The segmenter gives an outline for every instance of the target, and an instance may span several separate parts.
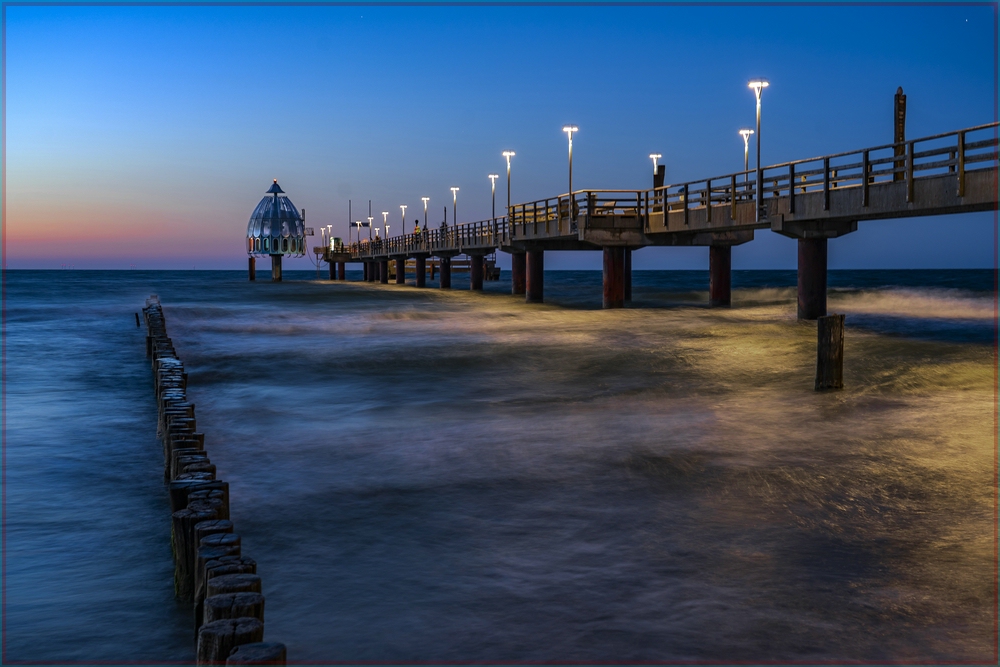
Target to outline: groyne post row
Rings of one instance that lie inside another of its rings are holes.
[[[241,553],[241,539],[229,518],[229,484],[216,478],[216,467],[210,460],[204,446],[204,434],[196,431],[195,406],[186,397],[187,375],[167,333],[162,307],[156,295],[151,295],[142,311],[147,330],[146,353],[151,360],[158,411],[158,435],[163,445],[165,482],[168,486],[172,519],[171,541],[175,567],[174,576],[175,596],[193,605],[197,665],[250,664],[286,665],[286,649],[283,644],[263,641],[264,617],[264,597],[255,562]]]

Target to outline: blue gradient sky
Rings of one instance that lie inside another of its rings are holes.
[[[993,6],[747,6],[543,7],[6,7],[6,230],[8,267],[149,268],[243,268],[246,219],[275,177],[314,227],[330,224],[346,237],[348,198],[358,219],[371,198],[376,218],[386,209],[397,226],[405,203],[410,226],[428,195],[434,224],[451,201],[450,186],[459,186],[460,221],[490,217],[490,172],[504,173],[503,149],[513,148],[513,201],[552,196],[566,190],[566,122],[581,127],[574,141],[574,187],[645,188],[651,184],[649,152],[663,153],[669,183],[742,169],[743,145],[736,129],[753,124],[754,98],[745,81],[756,75],[770,79],[763,106],[763,162],[767,164],[891,142],[893,93],[902,85],[908,97],[908,138],[992,122],[996,113],[996,14]],[[861,231],[830,243],[830,268],[989,267],[994,265],[994,214],[861,223]],[[733,249],[733,268],[794,268],[795,243],[762,230],[754,242]],[[660,248],[635,253],[635,268],[706,268],[706,248]],[[599,253],[551,253],[546,268],[598,268]],[[287,268],[310,268],[306,258],[288,262]]]

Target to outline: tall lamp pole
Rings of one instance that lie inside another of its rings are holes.
[[[568,151],[569,173],[569,215],[571,220],[575,220],[573,208],[572,172],[573,156],[573,146],[572,137],[573,133],[578,131],[578,127],[571,125],[566,125],[562,130],[568,134]]]
[[[749,161],[749,137],[754,134],[754,130],[747,128],[739,129],[739,133],[742,137],[744,142],[744,158],[745,156],[744,165],[744,181],[748,181]]]
[[[511,162],[511,157],[515,156],[515,152],[510,150],[502,152],[502,156],[506,158],[507,172],[507,202],[508,216],[511,203]]]
[[[427,226],[427,213],[429,197],[422,197],[421,199],[423,203],[424,207],[424,215],[425,229]],[[405,226],[404,231],[405,233]]]
[[[496,218],[495,211],[495,182],[499,175],[495,174],[489,174],[488,177],[491,181],[492,207],[492,218],[495,223]]]
[[[370,239],[371,239],[372,231],[372,225],[373,217],[369,215],[367,218],[368,222],[369,232]]]
[[[407,205],[400,205],[401,211],[401,215],[403,227],[403,231],[405,235],[405,210],[407,207]]]
[[[459,187],[451,187],[450,189],[453,193],[453,225],[457,225],[457,192],[459,191]]]
[[[768,87],[769,81],[762,79],[748,81],[748,86],[753,89],[756,99],[756,210],[755,221],[759,221],[761,212],[762,200],[763,178],[763,172],[761,166],[760,150],[761,146],[760,138],[761,134],[761,96],[763,88]]]

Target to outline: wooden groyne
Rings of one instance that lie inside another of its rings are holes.
[[[211,462],[206,451],[204,434],[197,431],[194,406],[186,397],[187,375],[167,333],[162,308],[157,296],[151,295],[142,311],[147,330],[146,351],[151,360],[158,411],[158,437],[162,439],[164,458],[164,481],[168,485],[172,520],[172,547],[175,565],[174,580],[176,597],[193,604],[197,665],[250,664],[286,665],[286,649],[283,644],[263,641],[265,599],[255,561],[242,554],[241,539],[230,520],[228,483],[216,478],[216,467]]]

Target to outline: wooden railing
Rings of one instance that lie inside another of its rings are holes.
[[[485,251],[522,239],[577,235],[580,220],[599,227],[602,218],[636,218],[645,226],[652,214],[683,211],[685,224],[690,210],[704,209],[708,222],[712,221],[712,207],[730,206],[732,219],[736,217],[737,203],[754,201],[756,194],[756,171],[750,170],[645,190],[581,190],[551,198],[509,206],[508,217],[469,223],[376,241],[363,241],[349,245],[350,252],[360,258],[423,253]],[[906,202],[913,201],[914,181],[954,173],[957,177],[957,196],[964,196],[966,173],[996,167],[998,159],[998,122],[978,126],[898,143],[767,166],[762,169],[762,198],[789,197],[789,212],[795,213],[795,200],[798,195],[823,192],[823,209],[829,209],[830,192],[851,188],[862,188],[862,206],[868,206],[870,185],[891,182],[906,182]]]

